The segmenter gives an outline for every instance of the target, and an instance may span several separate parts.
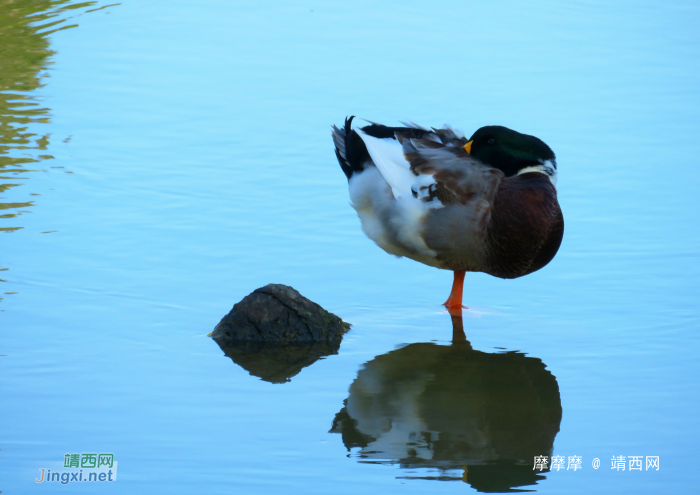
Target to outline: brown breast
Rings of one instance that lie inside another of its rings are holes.
[[[541,173],[535,172],[504,178],[501,182],[495,196],[492,214],[487,233],[487,256],[486,273],[503,278],[516,278],[533,272],[545,266],[554,256],[558,250],[563,236],[564,226],[563,216],[557,200],[556,190],[547,176]]]

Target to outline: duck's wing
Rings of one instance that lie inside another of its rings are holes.
[[[463,148],[467,141],[461,134],[450,128],[428,130],[408,123],[410,127],[392,128],[375,124],[350,131],[347,122],[344,131],[334,130],[334,135],[343,133],[346,139],[344,147],[336,147],[336,153],[345,161],[352,204],[361,220],[364,232],[386,251],[397,256],[405,256],[429,265],[454,270],[482,271],[485,227],[488,223],[495,193],[503,176],[501,171],[490,168],[471,158]]]
[[[417,198],[417,191],[424,190],[432,181],[425,171],[419,170],[412,166],[402,142],[407,139],[414,140],[419,148],[440,148],[444,147],[459,149],[468,141],[461,132],[447,125],[441,129],[428,129],[412,122],[402,122],[406,127],[402,128],[382,126],[374,123],[364,128],[355,130],[367,149],[372,161],[391,188],[395,198],[412,195]]]
[[[485,165],[474,159],[460,146],[461,139],[452,139],[452,130],[448,128],[437,130],[446,132],[445,140],[448,144],[429,139],[416,139],[397,133],[397,138],[401,143],[404,156],[414,177],[411,193],[425,203],[439,202],[443,206],[454,204],[466,205],[476,200],[484,200],[492,204],[498,185],[505,175],[501,171]]]
[[[485,271],[487,256],[487,231],[495,204],[496,195],[504,176],[503,172],[485,165],[474,159],[460,146],[437,144],[433,141],[405,137],[398,135],[411,171],[416,175],[415,197],[423,204],[426,213],[423,219],[421,234],[428,248],[433,251],[439,267],[459,271]]]

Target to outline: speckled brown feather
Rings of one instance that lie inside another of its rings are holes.
[[[443,207],[431,210],[426,214],[423,237],[427,245],[437,253],[436,257],[442,268],[459,271],[485,271],[487,266],[486,237],[496,193],[500,182],[504,175],[501,171],[487,166],[473,159],[460,147],[442,145],[427,139],[402,139],[404,152],[412,171],[417,175],[431,175],[435,182],[423,200],[428,201],[439,200]]]
[[[473,201],[476,197],[485,199],[490,202],[496,190],[497,184],[504,173],[484,165],[470,157],[461,147],[447,146],[428,139],[400,139],[404,149],[404,155],[409,162],[412,171],[417,175],[431,175],[435,181],[434,190],[429,191],[430,200],[436,198],[444,205],[458,204],[466,205]]]

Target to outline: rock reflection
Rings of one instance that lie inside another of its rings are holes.
[[[562,411],[557,381],[540,360],[517,352],[488,353],[474,350],[464,335],[461,316],[453,318],[454,338],[451,346],[422,343],[411,344],[375,358],[364,366],[351,386],[345,405],[335,418],[331,432],[340,433],[347,449],[358,447],[359,462],[398,463],[404,468],[434,468],[440,471],[435,477],[409,473],[404,478],[465,481],[480,492],[520,491],[515,488],[534,484],[545,476],[533,470],[534,455],[551,455],[554,439],[559,429]]]
[[[291,344],[263,342],[242,342],[233,347],[221,347],[227,357],[231,358],[233,362],[240,366],[251,374],[271,383],[287,383],[304,368],[329,355],[337,354],[340,344],[340,339],[336,342],[326,342]]]

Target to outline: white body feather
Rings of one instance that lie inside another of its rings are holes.
[[[402,147],[398,141],[392,138],[382,139],[373,137],[368,135],[360,129],[355,129],[355,131],[363,140],[374,163],[381,173],[385,181],[391,186],[394,197],[397,199],[407,194],[411,196],[411,187],[416,177],[410,170],[410,165],[404,156]]]
[[[365,234],[387,252],[396,256],[405,256],[431,266],[440,266],[435,257],[437,253],[427,246],[423,237],[425,215],[430,209],[443,207],[438,201],[424,202],[415,197],[412,190],[419,191],[423,187],[435,182],[431,175],[416,176],[410,169],[410,165],[404,156],[401,144],[395,139],[379,139],[368,135],[359,129],[355,130],[363,140],[375,166],[367,166],[363,172],[353,174],[349,182],[351,204],[358,214]]]

